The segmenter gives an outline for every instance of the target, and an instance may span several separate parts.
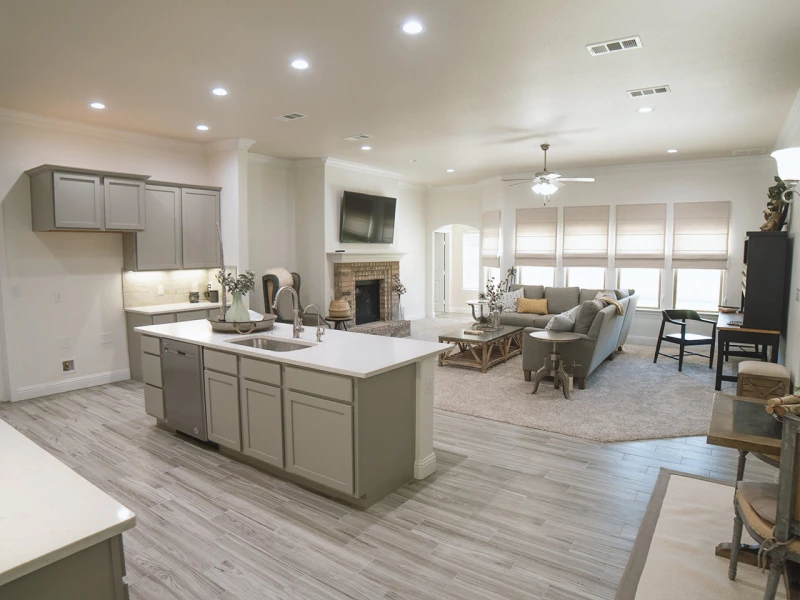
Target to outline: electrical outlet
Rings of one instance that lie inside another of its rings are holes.
[[[112,344],[113,342],[113,334],[111,333],[102,333],[101,336],[101,344]]]
[[[54,301],[55,303],[59,303],[63,301],[62,295],[60,291],[56,290],[55,292],[54,290]]]
[[[158,285],[157,291],[158,295],[164,295],[164,286],[162,285]]]
[[[66,349],[70,348],[70,338],[68,337],[61,337],[57,339],[58,350],[59,349]]]
[[[197,282],[192,282],[191,287],[191,291],[194,292],[198,292],[198,286]]]
[[[75,363],[75,359],[66,359],[62,361],[62,373],[68,373],[76,371]]]

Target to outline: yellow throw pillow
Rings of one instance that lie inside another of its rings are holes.
[[[544,315],[548,314],[547,303],[547,299],[537,299],[517,298],[517,312],[520,313],[535,314]]]

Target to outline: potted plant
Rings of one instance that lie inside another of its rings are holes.
[[[255,289],[255,273],[249,269],[237,277],[232,274],[226,274],[222,269],[217,275],[217,280],[223,288],[223,295],[226,291],[231,293],[233,298],[231,306],[225,314],[225,322],[240,322],[251,321],[249,312],[243,301],[243,296]]]
[[[404,312],[402,302],[402,295],[408,292],[406,288],[402,283],[398,275],[393,276],[393,290],[398,296],[398,316],[397,320],[404,320]]]

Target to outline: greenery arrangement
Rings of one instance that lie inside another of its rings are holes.
[[[515,282],[516,276],[516,268],[513,267],[508,270],[505,278],[495,283],[494,278],[490,277],[486,284],[486,288],[484,292],[479,293],[479,299],[488,301],[492,309],[498,308],[503,295],[509,290],[511,285]]]
[[[226,274],[222,270],[217,274],[216,279],[229,293],[234,293],[246,294],[255,289],[255,273],[248,269],[237,277],[232,274]]]
[[[766,222],[759,228],[763,231],[781,231],[786,221],[788,215],[789,205],[784,199],[784,193],[788,189],[785,183],[780,177],[776,176],[774,178],[776,184],[768,188],[768,200],[767,209],[763,213]]]

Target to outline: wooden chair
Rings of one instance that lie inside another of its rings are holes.
[[[798,491],[799,478],[795,474],[798,444],[797,436],[800,432],[800,416],[786,415],[783,421],[779,474],[779,483],[738,482],[734,499],[735,512],[729,571],[729,579],[735,580],[743,526],[759,544],[762,560],[769,560],[770,566],[763,600],[773,600],[787,561],[800,563],[800,495]]]
[[[683,360],[685,355],[698,356],[709,358],[709,369],[713,366],[714,351],[716,339],[716,321],[702,318],[694,310],[662,310],[662,323],[653,362],[656,363],[659,355],[678,360],[679,371],[682,371]],[[711,337],[686,332],[687,321],[697,321],[713,325]],[[680,348],[678,355],[667,354],[660,351],[662,342],[678,344]],[[687,346],[691,347],[704,345],[710,345],[710,351],[709,355],[684,350]],[[677,325],[681,328],[679,333],[663,334],[667,323]]]

